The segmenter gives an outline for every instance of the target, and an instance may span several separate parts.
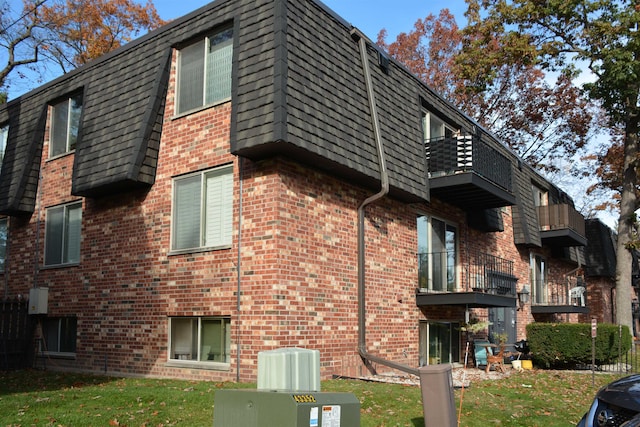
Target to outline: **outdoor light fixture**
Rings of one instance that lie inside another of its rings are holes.
[[[526,304],[529,302],[530,293],[528,288],[527,285],[524,285],[521,291],[520,290],[517,294],[519,305],[519,309],[517,310],[521,310],[524,306]]]

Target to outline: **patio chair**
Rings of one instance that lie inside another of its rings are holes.
[[[505,348],[504,344],[499,346],[500,350],[496,354],[487,354],[486,358],[487,357],[486,371],[488,374],[492,366],[495,366],[496,371],[505,372],[504,365],[504,354]],[[486,348],[487,353],[490,351],[490,347]]]
[[[487,366],[487,357],[486,346],[490,344],[489,341],[475,340],[473,344],[474,344],[474,350],[476,366],[478,369],[481,366]]]
[[[578,286],[571,289],[570,290],[570,300],[573,305],[574,303],[579,306],[585,306],[585,299],[584,294],[586,290],[586,288],[582,286]]]

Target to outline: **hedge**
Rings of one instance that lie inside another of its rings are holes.
[[[581,364],[592,364],[592,347],[591,324],[551,323],[532,323],[527,326],[527,339],[534,363],[538,366],[546,368],[571,367]],[[619,354],[625,354],[630,350],[632,343],[631,335],[627,326],[621,326],[610,324],[598,324],[595,345],[595,361],[596,365],[610,364],[618,359]]]

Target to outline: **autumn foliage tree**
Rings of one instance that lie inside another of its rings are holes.
[[[553,85],[542,70],[533,63],[531,57],[519,55],[512,49],[513,39],[506,37],[502,28],[475,25],[459,28],[453,15],[446,8],[437,16],[431,15],[417,21],[410,32],[399,34],[394,42],[386,43],[386,30],[381,30],[377,42],[434,90],[460,108],[513,149],[531,165],[548,172],[558,172],[560,159],[569,159],[583,148],[595,130],[594,119],[598,111],[572,82],[572,73],[560,73]],[[470,14],[470,21],[478,24],[482,22],[477,15]]]
[[[631,328],[632,322],[631,304],[632,296],[632,256],[630,250],[637,245],[635,212],[639,207],[638,186],[640,111],[640,4],[637,0],[545,0],[467,0],[468,5],[484,12],[484,22],[505,25],[505,34],[519,41],[518,50],[521,55],[530,57],[540,66],[553,70],[575,70],[574,63],[581,61],[594,77],[594,81],[584,85],[590,98],[599,103],[607,114],[607,125],[614,133],[619,130],[622,144],[609,149],[609,164],[601,169],[601,176],[617,188],[619,195],[619,209],[616,278],[616,321]]]
[[[39,15],[45,29],[42,33],[41,44],[43,53],[58,64],[64,72],[82,65],[111,51],[130,41],[140,35],[158,27],[164,23],[160,18],[150,0],[143,4],[138,4],[131,0],[68,0],[64,2],[46,4],[41,7]]]
[[[38,71],[37,64],[52,74],[52,64],[64,73],[115,49],[136,37],[164,24],[150,0],[143,4],[130,0],[24,0],[21,10],[11,10],[9,2],[4,2],[0,9],[0,42],[6,50],[5,56],[0,55],[4,67],[0,71],[0,87],[7,89],[9,75],[17,71],[19,78],[23,77],[19,71],[25,67],[31,67],[32,71]]]

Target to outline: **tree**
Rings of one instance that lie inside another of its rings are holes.
[[[46,28],[42,33],[40,41],[44,55],[57,63],[64,72],[82,65],[119,47],[141,33],[154,29],[165,23],[158,15],[150,0],[145,4],[138,4],[131,0],[66,0],[66,2],[54,3],[50,6],[42,5],[40,13],[41,19]]]
[[[4,87],[8,77],[13,71],[20,67],[31,65],[38,61],[38,49],[33,38],[34,32],[38,27],[38,21],[36,18],[37,10],[47,0],[37,0],[35,1],[26,1],[18,18],[13,15],[8,2],[3,2],[0,11],[0,46],[5,49],[7,58],[3,67],[0,71],[0,87]]]
[[[463,29],[459,28],[452,14],[444,8],[437,17],[431,15],[416,22],[412,31],[399,34],[393,43],[385,43],[386,31],[380,31],[377,42],[387,49],[391,55],[444,97],[456,105],[512,148],[531,165],[549,173],[558,171],[558,160],[570,158],[583,148],[590,137],[598,129],[594,122],[598,109],[588,102],[581,90],[572,83],[572,73],[560,73],[554,84],[550,84],[544,72],[533,63],[530,56],[522,56],[513,48],[519,41],[511,37],[499,26],[484,25],[478,13],[469,13],[470,25]]]
[[[617,250],[616,283],[616,314],[618,323],[632,327],[631,301],[632,297],[632,256],[630,250],[633,246],[634,236],[635,211],[638,207],[638,133],[640,122],[640,31],[638,27],[640,20],[640,3],[636,0],[466,0],[471,9],[482,10],[487,22],[504,25],[509,36],[518,41],[518,51],[546,69],[575,71],[574,63],[581,61],[590,71],[596,80],[584,85],[590,98],[598,102],[607,114],[609,127],[614,131],[618,128],[622,136],[621,152],[622,162],[618,180],[610,179],[618,186],[620,195]],[[610,172],[606,167],[603,171]]]
[[[46,69],[50,75],[53,63],[62,74],[115,49],[142,33],[156,28],[163,24],[150,0],[143,4],[137,3],[133,0],[24,0],[23,6],[20,11],[11,10],[9,2],[5,2],[0,10],[0,42],[6,50],[6,58],[0,56],[5,66],[0,72],[0,87],[7,89],[9,75],[26,66],[41,73]],[[36,66],[47,64],[39,70]],[[18,77],[23,77],[18,71]]]

